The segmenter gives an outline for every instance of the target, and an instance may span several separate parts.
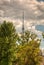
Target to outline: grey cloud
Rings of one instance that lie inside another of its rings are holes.
[[[0,0],[4,3],[0,4],[0,10],[3,10],[4,12],[3,16],[0,16],[1,17],[9,17],[15,19],[22,19],[23,15],[23,10],[24,8],[24,12],[25,20],[30,20],[28,19],[37,20],[44,19],[44,6],[43,8],[39,6],[41,5],[36,5],[35,7],[39,8],[37,9],[41,11],[39,12],[42,12],[41,16],[40,13],[37,15],[36,15],[33,13],[37,10],[33,10],[32,8],[26,6],[26,4],[20,3],[19,0],[10,0],[10,2],[9,2],[5,0],[3,1],[4,0]],[[29,6],[31,5],[29,4],[28,4]]]

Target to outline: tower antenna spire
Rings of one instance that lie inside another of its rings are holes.
[[[22,27],[22,33],[24,33],[24,9],[23,11],[23,16]]]

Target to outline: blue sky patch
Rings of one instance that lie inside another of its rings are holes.
[[[44,25],[37,25],[36,28],[38,30],[44,32]]]

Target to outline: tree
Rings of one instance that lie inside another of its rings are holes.
[[[21,33],[21,37],[20,35],[18,40],[19,44],[25,45],[23,44],[27,42],[28,44],[30,36],[30,31],[26,30],[28,31],[25,31],[22,35]]]
[[[0,65],[11,65],[12,62],[14,58],[14,54],[15,52],[14,51],[16,47],[17,35],[15,28],[12,22],[8,22],[4,21],[0,26]]]
[[[32,33],[26,32],[24,33],[24,38],[23,37],[21,37],[21,41],[20,41],[22,44],[21,44],[18,46],[17,53],[16,53],[16,57],[19,61],[17,61],[18,65],[40,65],[40,62],[42,60],[42,56],[40,55],[40,49],[39,49],[39,46],[40,46],[40,40],[39,39],[36,39],[36,35],[34,33],[33,36],[32,36]],[[31,38],[31,40],[28,39]],[[30,34],[31,34],[31,35]],[[22,35],[21,36],[22,36]],[[32,37],[33,37],[33,38]],[[23,38],[23,39],[22,39]],[[23,45],[22,45],[23,44]]]
[[[40,56],[40,54],[39,43],[38,42],[33,40],[34,41],[30,41],[29,43],[22,46],[23,45],[19,45],[18,49],[19,49],[16,54],[16,56],[19,61],[18,60],[18,65],[39,65],[42,58],[42,56]]]
[[[21,33],[21,37],[20,35],[18,40],[19,44],[25,45],[23,44],[26,43],[27,41],[27,44],[30,40],[34,40],[38,37],[37,36],[36,34],[32,32],[27,30],[28,31],[25,31],[22,35]],[[37,40],[38,40],[38,39],[37,38]]]
[[[38,38],[37,40],[37,35],[33,33],[28,31],[24,32],[25,33],[20,35],[22,36],[18,36],[17,34],[14,26],[13,23],[8,22],[4,21],[0,26],[0,65],[12,65],[12,63],[13,61],[15,65],[17,64],[18,65],[39,65],[41,60],[40,49],[39,48],[40,44],[40,40]],[[31,40],[30,41],[30,39],[31,39]],[[17,43],[17,44],[16,45],[16,43]],[[19,44],[19,45],[18,46],[18,44]]]

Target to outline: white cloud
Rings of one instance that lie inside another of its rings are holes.
[[[39,2],[36,0],[0,0],[0,22],[2,20],[13,21],[11,22],[15,23],[15,25],[17,29],[22,27],[22,22],[21,24],[23,17],[23,10],[21,9],[24,9],[24,17],[25,15],[24,19],[25,23],[24,24],[26,29],[31,29],[32,28],[35,32],[35,25],[44,24],[44,2]],[[37,30],[36,32],[38,32]]]
[[[3,18],[4,12],[3,10],[2,10],[0,10],[0,16],[2,16]]]

